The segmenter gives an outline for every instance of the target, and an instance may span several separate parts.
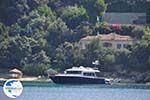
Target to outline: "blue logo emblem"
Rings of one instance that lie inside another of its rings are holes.
[[[23,91],[23,87],[21,82],[18,80],[14,79],[10,79],[8,80],[4,83],[3,90],[6,95],[11,98],[15,98],[21,95],[22,91]]]

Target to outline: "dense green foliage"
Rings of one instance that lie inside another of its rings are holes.
[[[146,27],[144,31],[145,31],[145,33],[140,42],[138,43],[134,46],[133,45],[133,50],[131,51],[133,51],[132,55],[133,59],[133,62],[130,63],[132,63],[134,68],[139,69],[137,70],[145,71],[150,69],[150,65],[149,67],[150,63],[150,27]]]
[[[101,23],[97,23],[95,27],[95,33],[98,32],[102,34],[107,34],[113,32],[118,33],[116,34],[127,35],[137,39],[141,39],[145,32],[144,31],[144,26],[129,25],[120,25],[116,26],[119,28],[114,27],[113,25],[109,25],[108,23],[103,22]]]
[[[59,12],[60,12],[60,17],[66,22],[69,27],[73,29],[78,26],[81,22],[86,21],[88,21],[88,16],[86,10],[86,9],[81,6],[82,7],[72,6],[67,6],[69,7],[61,8]]]
[[[22,70],[25,74],[32,75],[37,75],[41,74],[50,67],[61,71],[65,69],[74,66],[94,66],[92,63],[93,61],[98,60],[100,65],[95,66],[103,71],[115,72],[127,70],[132,71],[150,71],[150,32],[150,26],[143,26],[123,25],[117,29],[110,25],[104,22],[97,22],[96,19],[98,15],[101,19],[101,16],[105,13],[107,6],[109,11],[113,5],[120,5],[114,7],[121,7],[120,3],[124,6],[127,2],[129,6],[129,9],[131,5],[126,1],[132,1],[130,0],[91,0],[1,0],[0,3],[0,67],[9,69],[14,67]],[[90,35],[96,35],[98,31],[101,34],[107,34],[111,32],[114,32],[118,34],[127,35],[139,40],[139,42],[131,47],[123,50],[119,50],[104,48],[99,41],[94,41],[88,45],[86,50],[81,50],[79,40],[84,37]],[[135,4],[131,3],[133,8],[137,6],[136,3],[140,4],[141,1],[136,0]],[[113,8],[115,12],[117,8]],[[122,9],[125,11],[127,9]]]

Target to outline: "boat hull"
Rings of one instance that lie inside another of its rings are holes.
[[[67,76],[50,76],[50,77],[54,83],[59,84],[106,84],[105,79],[104,78],[100,78],[96,77],[97,78],[93,77],[95,78],[91,77],[93,78],[89,77],[81,77]]]

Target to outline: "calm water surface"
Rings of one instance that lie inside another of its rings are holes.
[[[14,100],[150,100],[150,86],[140,85],[115,85],[111,86],[105,85],[59,85],[51,84],[48,84],[44,85],[40,85],[28,86],[24,86],[23,94]],[[2,87],[0,87],[0,100],[13,100],[9,98],[8,98],[4,95],[2,91]]]

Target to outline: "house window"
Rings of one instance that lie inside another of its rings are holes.
[[[130,45],[127,44],[124,44],[123,47],[126,48]]]
[[[112,44],[107,42],[106,42],[102,44],[104,45],[102,46],[107,47],[112,47]]]
[[[117,44],[117,49],[120,49],[121,48],[121,44]]]
[[[123,47],[125,48],[129,48],[127,49],[131,48],[131,44],[124,44]]]

